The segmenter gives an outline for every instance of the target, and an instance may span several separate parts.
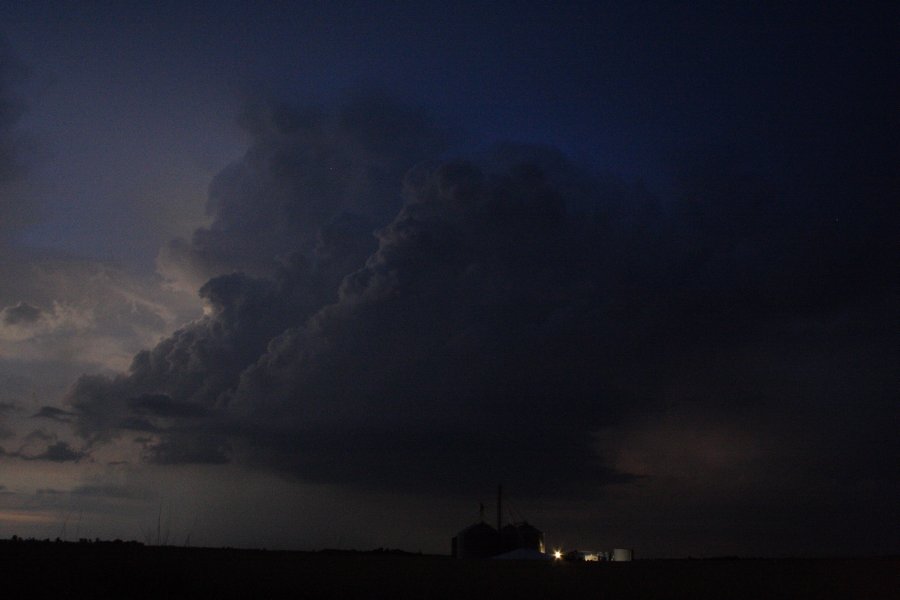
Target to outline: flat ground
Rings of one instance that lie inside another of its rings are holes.
[[[585,598],[598,599],[667,598],[714,599],[831,598],[900,599],[900,559],[794,559],[640,560],[629,563],[590,564],[455,560],[448,557],[352,553],[315,553],[144,547],[136,544],[99,544],[0,542],[0,569],[5,597],[107,598],[163,598],[186,597],[247,598],[383,598],[387,599],[518,598]]]

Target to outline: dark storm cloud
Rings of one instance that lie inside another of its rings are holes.
[[[601,279],[604,267],[596,258],[592,241],[604,228],[583,223],[600,217],[570,213],[567,205],[583,199],[563,196],[540,167],[542,152],[533,161],[503,165],[492,173],[465,161],[411,174],[407,182],[408,203],[392,223],[378,232],[379,248],[363,268],[345,278],[337,303],[326,307],[304,326],[288,329],[245,374],[228,408],[241,414],[247,410],[262,430],[253,433],[253,446],[274,453],[266,458],[311,479],[350,481],[364,485],[453,487],[488,483],[499,476],[524,486],[528,480],[555,487],[571,483],[620,481],[626,476],[607,472],[590,457],[559,469],[561,458],[584,453],[591,429],[620,416],[601,396],[606,387],[598,355],[608,342],[597,331],[597,311],[604,294]]]
[[[74,449],[67,441],[56,440],[54,436],[41,431],[34,431],[26,437],[26,444],[16,451],[10,452],[0,447],[0,456],[29,461],[43,461],[60,463],[67,462],[76,462],[86,457],[86,453]],[[36,452],[33,448],[34,442],[46,442],[45,446]]]
[[[808,468],[803,477],[886,479],[884,468],[862,468],[871,451],[852,451],[868,434],[871,448],[892,448],[890,368],[897,354],[885,324],[895,317],[897,282],[891,277],[896,211],[888,200],[896,180],[883,178],[878,161],[833,176],[815,160],[789,162],[775,173],[741,151],[698,152],[680,161],[678,191],[672,198],[657,199],[638,186],[587,174],[554,150],[507,145],[478,160],[416,163],[425,126],[415,119],[406,127],[397,108],[386,121],[364,103],[329,114],[266,110],[249,127],[256,139],[246,158],[220,175],[210,194],[214,223],[162,257],[202,273],[243,268],[256,274],[217,275],[200,288],[211,312],[135,358],[129,372],[118,377],[84,376],[68,395],[80,435],[96,443],[130,430],[154,434],[144,442],[144,459],[158,464],[247,460],[306,479],[394,489],[474,489],[502,479],[531,495],[664,476],[662,462],[623,456],[619,444],[698,444],[683,456],[706,465],[709,452],[764,474],[781,452]],[[705,415],[690,425],[647,424],[647,415]],[[785,135],[782,146],[795,154],[807,149],[803,141]],[[597,445],[597,431],[612,431],[613,445]],[[757,436],[767,439],[768,453],[754,454]],[[819,460],[834,439],[839,441],[832,460]],[[394,210],[404,174],[405,206]],[[730,433],[692,435],[699,427]]]
[[[87,438],[105,439],[118,427],[148,431],[155,430],[152,420],[203,415],[205,411],[216,406],[222,393],[235,385],[242,371],[262,354],[270,339],[282,331],[287,323],[303,321],[320,303],[319,277],[298,254],[279,267],[274,280],[255,279],[239,274],[216,277],[201,287],[200,294],[208,303],[211,314],[179,330],[150,351],[142,351],[134,358],[129,375],[110,380],[102,376],[84,376],[78,381],[71,402],[79,416],[78,431]]]
[[[310,256],[317,245],[323,259],[339,260],[330,244],[347,243],[357,247],[340,248],[342,252],[355,251],[357,260],[373,250],[371,237],[357,235],[370,233],[393,215],[401,204],[397,184],[407,169],[421,161],[435,157],[443,147],[442,134],[417,113],[381,98],[361,97],[336,109],[299,110],[273,102],[257,100],[248,102],[240,121],[252,142],[245,156],[216,176],[210,187],[207,209],[213,220],[210,226],[197,229],[190,240],[176,239],[164,248],[159,259],[160,271],[175,280],[201,283],[214,276],[239,271],[252,275],[271,274],[277,263],[298,251]],[[349,239],[340,232],[349,229],[354,235]]]
[[[421,445],[438,442],[454,448],[463,462],[488,453],[500,463],[525,449],[536,470],[549,479],[553,458],[586,447],[589,429],[569,430],[573,421],[596,422],[590,381],[567,381],[569,355],[538,357],[532,343],[551,353],[581,335],[580,312],[591,307],[597,273],[588,252],[589,238],[566,204],[587,206],[597,198],[563,197],[540,167],[544,162],[573,168],[557,153],[531,151],[532,162],[498,167],[499,174],[486,174],[474,165],[459,162],[413,174],[407,182],[408,207],[379,236],[381,249],[369,259],[369,266],[346,279],[338,292],[335,278],[321,274],[335,263],[324,259],[309,268],[300,258],[280,269],[274,282],[233,275],[212,279],[201,292],[214,308],[211,316],[182,330],[152,350],[136,356],[129,376],[110,380],[100,377],[82,377],[69,400],[80,416],[78,430],[89,439],[104,439],[120,428],[167,431],[166,441],[147,449],[152,462],[220,462],[225,456],[219,436],[229,433],[263,447],[264,460],[309,478],[342,480],[370,476],[364,485],[423,483],[423,474],[400,471],[398,481],[375,481],[386,473],[364,466],[365,461],[401,460],[420,472],[430,451]],[[346,219],[329,225],[320,234],[321,247],[346,245],[365,231]],[[321,373],[301,363],[298,378],[284,378],[278,369],[293,369],[295,343],[309,343],[309,351],[322,351]],[[188,408],[199,422],[189,426],[210,432],[208,437],[180,434]],[[603,482],[622,479],[597,464],[585,467]],[[357,463],[335,463],[336,456],[348,453],[358,457]],[[587,182],[565,181],[570,187],[597,193]],[[239,374],[258,360],[262,365],[245,373],[245,383],[237,391]],[[217,409],[218,414],[203,420],[197,406]],[[401,276],[412,289],[404,295],[393,276]],[[319,346],[333,336],[338,352]],[[540,385],[526,375],[544,371]],[[555,406],[556,399],[567,396],[565,409]],[[302,291],[308,301],[296,302],[295,291]],[[304,324],[318,309],[319,313],[307,329]],[[253,392],[254,385],[277,390]],[[423,429],[415,421],[427,414]],[[320,310],[336,297],[339,304]],[[332,260],[335,251],[318,254]],[[582,306],[566,305],[574,297]],[[388,448],[385,435],[396,441]],[[335,408],[341,417],[327,416]]]
[[[64,462],[77,461],[84,457],[84,454],[75,450],[66,442],[62,441],[58,441],[48,446],[42,453],[28,458],[28,460],[42,460],[54,462]]]
[[[181,418],[194,418],[206,416],[210,412],[205,407],[188,403],[173,400],[170,396],[162,394],[146,394],[130,400],[130,408],[135,412],[139,414],[147,414],[158,417]]]
[[[16,304],[18,305],[6,307],[0,311],[3,315],[3,322],[8,325],[27,324],[35,323],[42,317],[43,312],[40,308],[32,306],[24,302]]]
[[[66,423],[70,423],[77,414],[69,411],[66,411],[57,407],[47,406],[42,406],[31,418],[41,418]]]

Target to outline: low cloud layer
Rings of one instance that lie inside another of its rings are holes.
[[[8,451],[0,447],[0,458],[10,458],[31,461],[45,461],[57,463],[76,462],[85,457],[84,453],[75,449],[66,441],[58,439],[56,435],[41,429],[37,429],[26,435],[17,449],[13,451]]]
[[[699,156],[684,161],[677,195],[661,200],[637,186],[584,172],[553,149],[506,145],[470,160],[436,160],[439,138],[420,116],[381,101],[351,103],[334,112],[255,108],[246,118],[254,141],[248,155],[218,176],[209,195],[213,224],[169,245],[160,256],[161,271],[182,283],[210,277],[199,289],[208,313],[134,358],[129,371],[115,377],[83,376],[66,398],[78,434],[92,446],[131,435],[140,437],[145,460],[162,464],[242,462],[307,480],[389,490],[477,490],[501,479],[532,495],[575,494],[613,484],[672,481],[671,473],[707,472],[712,487],[725,488],[737,468],[758,486],[781,460],[802,467],[798,482],[867,480],[890,495],[894,485],[885,470],[865,465],[873,455],[853,448],[897,448],[892,435],[890,373],[897,357],[885,328],[897,296],[889,249],[897,211],[888,208],[878,161],[826,186],[818,165],[793,164],[792,185],[746,161]],[[837,502],[849,500],[849,482]]]
[[[32,324],[38,321],[43,316],[43,311],[39,308],[30,305],[24,302],[21,302],[14,306],[7,307],[0,311],[3,315],[2,320],[5,325],[9,325]]]

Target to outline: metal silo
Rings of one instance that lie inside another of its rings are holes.
[[[498,553],[498,547],[499,535],[496,529],[482,522],[471,525],[459,532],[453,539],[454,556],[458,558],[484,558],[493,556]]]
[[[631,549],[615,548],[612,553],[612,561],[617,562],[625,562],[632,561],[633,557],[633,552]]]

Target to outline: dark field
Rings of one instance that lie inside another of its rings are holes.
[[[40,596],[55,598],[158,598],[181,597],[253,598],[579,598],[605,599],[646,598],[738,599],[743,598],[900,598],[900,559],[785,559],[651,560],[628,563],[537,563],[505,561],[459,561],[448,557],[357,553],[315,553],[144,547],[136,544],[94,544],[11,542],[0,542],[0,572],[3,578],[3,598],[21,598]]]

